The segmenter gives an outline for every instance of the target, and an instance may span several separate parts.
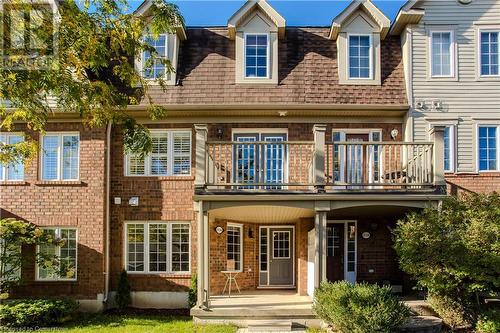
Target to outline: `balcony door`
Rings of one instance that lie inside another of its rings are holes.
[[[346,141],[354,143],[347,146],[346,157],[346,163],[347,165],[345,178],[349,184],[362,184],[367,182],[365,178],[367,174],[367,163],[364,163],[367,159],[365,146],[361,145],[356,145],[355,142],[361,142],[369,140],[369,134],[346,134]]]
[[[235,145],[234,159],[233,163],[234,167],[234,183],[247,185],[237,187],[244,189],[246,188],[251,189],[259,188],[266,189],[280,189],[285,181],[286,173],[286,156],[287,152],[285,142],[288,136],[283,133],[234,133],[234,141],[243,143]],[[255,186],[250,184],[256,184]]]

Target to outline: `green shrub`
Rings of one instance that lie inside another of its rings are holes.
[[[392,332],[396,328],[404,324],[410,315],[410,310],[392,294],[390,287],[381,287],[374,285],[364,283],[358,284],[353,284],[343,281],[334,283],[324,282],[315,292],[315,298],[314,309],[317,315],[326,322],[342,332],[347,333],[355,333]]]
[[[500,332],[500,309],[489,309],[480,315],[479,319],[476,325],[476,333],[496,333]]]
[[[124,309],[128,307],[131,303],[131,288],[128,280],[128,276],[126,270],[122,270],[119,280],[118,285],[118,289],[115,298],[116,304],[119,309]]]
[[[471,306],[465,306],[465,301],[457,299],[458,295],[453,296],[455,297],[433,293],[429,293],[427,300],[430,305],[443,321],[446,325],[453,329],[461,327],[469,327],[472,320],[472,313],[468,310]]]
[[[190,288],[188,294],[188,303],[190,308],[194,307],[196,305],[197,299],[197,276],[195,275],[193,275],[191,279],[191,283]]]
[[[7,302],[0,304],[0,322],[2,326],[15,327],[47,327],[63,323],[71,319],[78,306],[76,301],[68,299],[26,299]]]

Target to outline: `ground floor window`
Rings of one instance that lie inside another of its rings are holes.
[[[190,272],[190,223],[156,222],[129,222],[125,224],[126,235],[125,248],[126,257],[125,267],[128,272],[155,273],[182,272],[186,273]]]
[[[231,270],[238,271],[242,270],[243,231],[243,226],[235,224],[228,224],[227,229],[227,270]]]
[[[77,280],[77,228],[44,228],[43,232],[49,235],[53,240],[57,240],[58,245],[50,244],[45,244],[37,247],[37,252],[43,257],[50,259],[55,258],[55,260],[50,260],[51,265],[37,265],[37,280]]]

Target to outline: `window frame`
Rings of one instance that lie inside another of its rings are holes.
[[[167,174],[160,174],[156,175],[151,173],[151,153],[150,153],[144,157],[144,174],[131,174],[129,171],[129,166],[130,162],[129,160],[133,155],[129,154],[124,151],[124,176],[129,177],[191,177],[192,173],[193,165],[192,167],[193,160],[192,156],[193,150],[193,135],[191,129],[150,129],[151,133],[168,133],[167,159],[168,163],[167,168]],[[174,146],[173,144],[174,134],[179,132],[185,132],[185,134],[189,133],[189,173],[185,174],[173,174],[174,166]]]
[[[496,123],[491,123],[485,122],[487,123],[477,123],[475,130],[476,131],[475,136],[475,147],[476,169],[477,173],[498,173],[500,170],[500,154],[499,150],[500,146],[500,124]],[[492,170],[480,170],[480,146],[479,131],[481,127],[496,127],[496,136],[495,140],[496,144],[496,168]]]
[[[240,231],[240,267],[239,269],[231,270],[231,272],[243,272],[244,262],[244,241],[243,243],[244,236],[244,229],[243,224],[237,223],[227,223],[226,229],[226,270],[230,271],[227,268],[227,264],[228,256],[227,245],[228,231],[229,227],[238,228]]]
[[[347,63],[346,70],[347,80],[374,80],[374,70],[373,66],[374,58],[373,33],[347,33],[346,44],[346,65]],[[350,36],[369,36],[369,46],[370,44],[369,53],[369,77],[351,77],[350,72]]]
[[[476,49],[477,47],[477,71],[479,79],[496,79],[500,78],[500,27],[479,27],[476,34],[477,42]],[[488,74],[486,75],[482,74],[482,66],[481,39],[481,35],[484,31],[488,33],[494,32],[498,34],[498,68],[499,66],[498,74],[494,75]]]
[[[145,61],[146,63],[145,55],[146,51],[142,51],[140,57],[140,74],[142,78],[148,81],[156,81],[159,79],[165,79],[169,76],[168,75],[167,71],[165,66],[164,68],[164,73],[163,75],[156,78],[155,77],[147,78],[145,75]],[[168,39],[170,34],[166,33],[161,33],[158,35],[158,39],[159,38],[163,36],[165,37],[165,46],[164,44],[165,52],[165,58],[171,60],[169,57],[169,43]],[[143,38],[143,42],[146,42],[148,38],[152,38],[152,36],[144,36]]]
[[[23,168],[22,175],[21,179],[11,179],[8,177],[9,173],[10,164],[5,165],[1,164],[0,165],[0,182],[24,182],[25,180],[25,166],[23,162],[22,164]],[[24,134],[23,132],[2,132],[4,133],[0,133],[0,138],[1,140],[2,136],[6,139],[4,143],[6,144],[10,144],[9,141],[9,137],[21,137],[22,140],[19,142],[23,142],[25,141]]]
[[[455,78],[456,74],[455,62],[456,52],[455,31],[452,29],[430,29],[429,32],[428,41],[428,45],[429,69],[428,67],[429,73],[429,77],[433,79],[448,78]],[[434,66],[433,58],[434,54],[433,53],[433,33],[450,33],[450,75],[437,75],[433,73],[433,64]]]
[[[46,132],[40,136],[40,166],[39,168],[40,176],[39,176],[42,181],[53,182],[61,181],[63,182],[80,181],[80,163],[81,143],[80,132],[72,131],[58,131],[56,132]],[[78,148],[77,152],[78,158],[78,164],[77,177],[69,179],[63,179],[64,168],[63,167],[63,137],[66,136],[75,136],[75,134],[78,138]],[[45,179],[43,174],[44,168],[44,162],[43,141],[46,136],[58,136],[58,153],[57,160],[58,158],[57,169],[57,179]]]
[[[192,254],[191,248],[193,243],[192,240],[192,232],[191,223],[188,221],[158,221],[154,220],[146,221],[142,220],[138,221],[133,221],[129,220],[124,222],[123,227],[123,235],[124,239],[123,244],[123,266],[127,273],[127,274],[138,275],[144,274],[153,275],[160,275],[164,274],[173,275],[187,275],[191,274],[192,266]],[[149,224],[158,224],[167,225],[167,245],[166,256],[167,260],[166,271],[150,271],[149,268],[150,261],[149,238]],[[189,258],[188,263],[189,267],[189,271],[172,271],[172,224],[181,224],[188,225],[189,235],[189,252],[188,250]],[[140,271],[128,271],[128,235],[127,230],[129,224],[140,224],[144,225],[144,270]]]
[[[71,229],[75,230],[76,253],[75,258],[76,258],[75,265],[75,278],[61,278],[58,272],[58,276],[54,278],[41,278],[39,272],[40,267],[38,263],[35,263],[35,281],[52,282],[69,281],[69,282],[73,281],[78,281],[78,254],[79,240],[79,235],[78,228],[73,226],[50,226],[46,227],[41,227],[42,230],[55,230],[56,237],[60,238],[61,233],[61,229]],[[61,246],[56,246],[57,255],[56,256],[60,259],[61,250]],[[36,247],[36,253],[38,254],[40,250],[40,246],[38,244]]]
[[[270,33],[255,33],[245,32],[243,35],[243,62],[244,66],[243,67],[243,79],[248,80],[270,80],[270,47],[271,49],[270,40]],[[247,55],[247,36],[266,36],[267,41],[266,54],[266,77],[261,77],[257,76],[253,77],[247,76],[247,61],[246,63]]]

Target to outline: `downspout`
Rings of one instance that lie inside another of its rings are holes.
[[[108,299],[109,289],[110,273],[109,275],[110,267],[110,262],[109,258],[110,250],[110,170],[111,152],[110,154],[111,146],[111,133],[112,125],[111,121],[107,124],[106,143],[106,206],[105,229],[106,227],[105,236],[105,283],[103,303],[107,303]]]

